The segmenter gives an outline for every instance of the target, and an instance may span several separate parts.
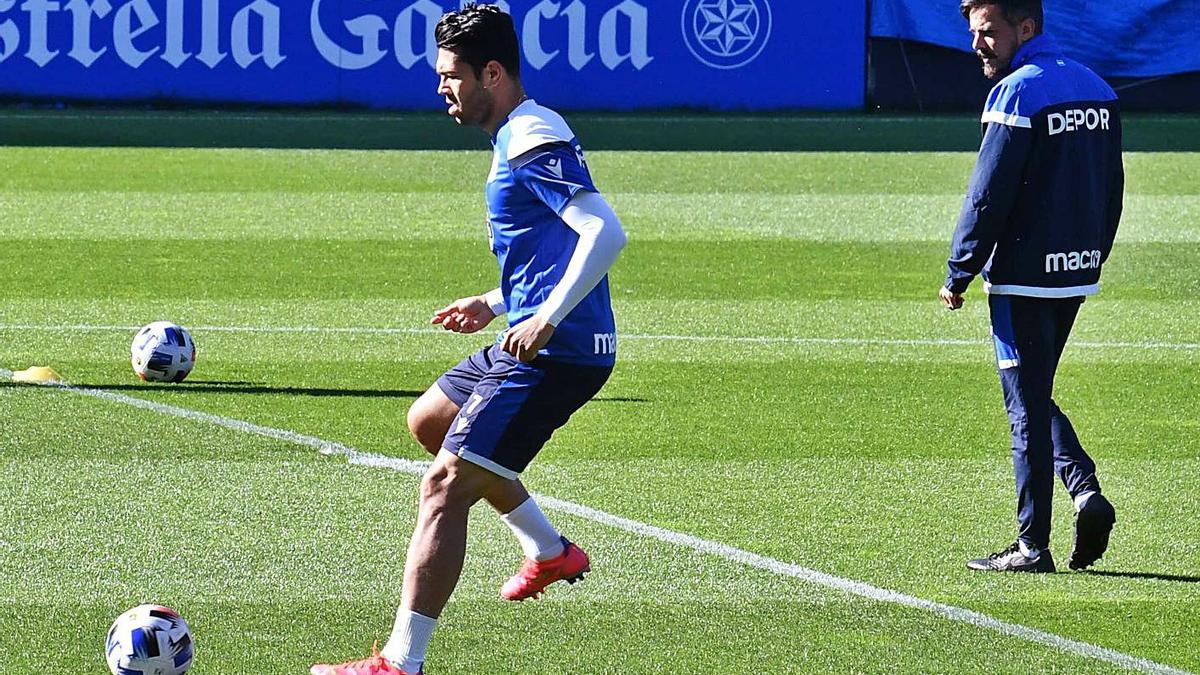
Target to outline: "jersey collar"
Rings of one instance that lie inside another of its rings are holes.
[[[531,98],[525,98],[512,110],[506,118],[504,123],[497,128],[496,132],[492,137],[493,146],[497,143],[500,133],[514,117],[523,112],[523,110],[537,105],[536,101]]]
[[[1043,56],[1054,56],[1059,55],[1061,51],[1056,41],[1050,36],[1044,33],[1028,41],[1019,48],[1013,59],[1010,67],[1013,71],[1029,63],[1035,58]]]

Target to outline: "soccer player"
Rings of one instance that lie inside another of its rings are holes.
[[[1054,473],[1062,479],[1077,508],[1073,549],[1068,560],[1070,569],[1085,569],[1105,553],[1115,518],[1114,508],[1101,492],[1094,462],[1083,449],[1068,418],[1052,398],[1055,373],[1083,298],[1098,292],[1101,269],[1112,248],[1122,210],[1123,186],[1120,115],[1115,92],[1092,71],[1063,55],[1053,39],[1044,33],[1041,0],[961,0],[960,8],[969,25],[985,76],[1000,82],[991,90],[982,117],[983,141],[953,239],[941,301],[951,311],[963,306],[963,294],[976,275],[984,274],[998,368],[1011,430],[1019,528],[1016,542],[1000,552],[966,563],[971,570],[989,571],[1054,572],[1056,567],[1049,547]]]
[[[559,115],[527,98],[521,83],[518,41],[511,17],[494,6],[470,4],[460,11],[445,14],[436,26],[438,90],[458,124],[479,126],[493,138],[494,158],[486,189],[489,241],[500,266],[500,287],[484,294],[457,300],[434,314],[433,323],[453,332],[474,333],[505,313],[510,326],[497,342],[472,355],[447,372],[414,403],[407,416],[411,433],[436,458],[421,483],[418,521],[408,550],[401,601],[391,636],[382,651],[367,659],[335,666],[313,665],[312,675],[388,675],[420,673],[436,622],[456,585],[464,561],[468,512],[481,499],[493,506],[516,535],[526,558],[518,573],[501,586],[501,596],[511,601],[535,597],[554,581],[577,581],[591,568],[587,554],[558,533],[520,482],[519,476],[554,431],[602,388],[615,364],[616,332],[606,275],[627,241],[619,220],[594,185],[577,138]]]

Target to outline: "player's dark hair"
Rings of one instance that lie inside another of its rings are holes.
[[[513,79],[520,79],[520,59],[518,39],[512,17],[495,5],[470,3],[460,10],[446,13],[439,21],[435,29],[435,36],[438,47],[454,53],[463,61],[470,65],[478,77],[488,62],[497,61]]]
[[[992,5],[1000,7],[1007,21],[1012,25],[1017,25],[1026,19],[1032,18],[1035,23],[1035,34],[1043,33],[1044,23],[1044,17],[1042,0],[960,0],[960,10],[964,18],[969,18],[971,12],[977,9]]]

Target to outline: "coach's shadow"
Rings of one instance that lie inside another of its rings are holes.
[[[1200,583],[1200,576],[1176,575],[1139,572],[1112,571],[1094,570],[1084,570],[1084,574],[1096,576],[1128,578],[1165,581],[1184,583]]]

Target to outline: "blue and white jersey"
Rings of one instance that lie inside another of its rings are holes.
[[[991,293],[1037,297],[1071,297],[1097,293],[1102,266],[1111,251],[1122,212],[1124,182],[1120,112],[1116,94],[1098,75],[1062,54],[1052,38],[1042,34],[1023,45],[1012,60],[1013,71],[993,88],[981,117],[984,128],[983,141],[952,244],[946,287],[961,294],[976,275],[983,273]]]
[[[501,283],[510,327],[534,315],[564,274],[580,236],[559,217],[576,193],[586,191],[597,192],[576,137],[561,116],[529,99],[517,106],[493,137],[494,157],[486,188],[489,238],[500,265]],[[538,357],[584,365],[613,366],[615,362],[616,332],[607,276],[559,323],[549,343],[539,353]]]

